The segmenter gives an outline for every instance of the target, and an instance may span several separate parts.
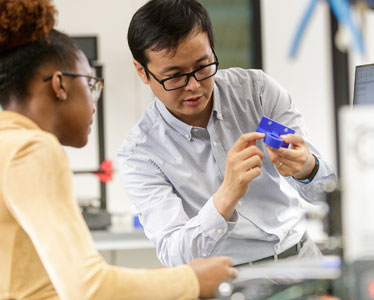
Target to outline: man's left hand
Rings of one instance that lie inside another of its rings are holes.
[[[281,147],[278,149],[268,146],[266,146],[268,153],[270,159],[275,166],[279,173],[283,176],[292,176],[298,179],[304,179],[308,177],[312,171],[314,167],[315,163],[315,158],[310,152],[308,146],[303,137],[297,135],[291,134],[286,135],[282,135],[281,137],[284,142],[290,144],[289,148],[285,148]]]

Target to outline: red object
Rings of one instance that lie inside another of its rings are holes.
[[[371,280],[368,286],[368,290],[370,299],[374,299],[374,281],[372,280]]]
[[[105,183],[112,180],[113,170],[112,166],[112,162],[109,160],[104,160],[100,165],[99,170],[93,173],[97,176],[98,176],[101,182],[105,182]]]

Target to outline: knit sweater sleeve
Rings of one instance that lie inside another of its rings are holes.
[[[196,275],[190,267],[185,265],[175,268],[162,268],[153,270],[121,268],[113,266],[107,264],[95,249],[90,233],[82,217],[72,191],[71,173],[66,155],[58,141],[52,136],[42,133],[23,143],[10,159],[5,169],[5,188],[4,192],[6,206],[30,238],[59,296],[63,300],[77,299],[84,300],[109,299],[113,300],[132,299],[197,299],[199,292],[199,288]]]

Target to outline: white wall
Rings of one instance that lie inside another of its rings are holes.
[[[99,61],[104,67],[105,87],[104,91],[105,131],[105,143],[107,158],[116,163],[116,153],[122,141],[127,134],[131,126],[137,121],[145,107],[153,99],[150,90],[138,79],[132,64],[132,57],[127,44],[127,29],[132,16],[145,0],[133,0],[129,1],[113,0],[55,0],[54,2],[59,12],[57,28],[70,35],[97,35],[99,39]],[[68,153],[73,169],[94,169],[98,167],[97,133],[95,126],[90,137],[90,142],[83,150],[67,148]],[[118,172],[115,172],[113,181],[108,184],[108,210],[114,212],[130,212],[132,208],[122,187],[119,179]],[[74,176],[75,187],[78,198],[89,198],[99,195],[98,181],[93,175],[83,176]]]
[[[336,165],[335,142],[333,86],[329,10],[327,3],[320,1],[317,6],[305,32],[296,58],[291,60],[288,55],[292,39],[303,13],[310,1],[306,0],[284,0],[280,1],[268,0],[261,0],[262,10],[262,22],[264,67],[265,71],[276,79],[289,91],[297,106],[304,116],[313,141],[324,156]],[[351,101],[353,96],[354,73],[356,65],[374,63],[374,11],[369,9],[366,13],[366,24],[363,29],[366,54],[363,56],[353,49],[352,43],[348,42],[349,64],[349,84]],[[363,23],[355,12],[356,22]]]
[[[262,23],[264,70],[287,89],[304,117],[313,142],[325,158],[335,164],[335,139],[333,87],[331,68],[329,13],[327,4],[323,2],[319,3],[303,36],[296,58],[291,60],[288,55],[293,37],[303,13],[310,0],[283,0],[279,1],[269,0],[262,0]]]

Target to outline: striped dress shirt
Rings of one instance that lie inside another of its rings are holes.
[[[213,93],[214,101],[212,113],[207,128],[190,126],[175,118],[167,109],[159,99],[155,98],[146,110],[141,119],[132,129],[120,148],[118,154],[119,169],[124,186],[139,215],[147,237],[156,245],[157,254],[163,265],[174,266],[189,262],[192,258],[225,255],[232,256],[236,264],[256,260],[272,255],[278,254],[296,244],[306,231],[305,210],[302,206],[302,199],[312,203],[319,201],[323,195],[324,184],[337,180],[333,167],[323,159],[315,147],[311,143],[301,115],[285,89],[262,71],[233,68],[217,71]],[[213,196],[223,181],[225,172],[226,155],[235,142],[242,134],[255,131],[263,115],[294,129],[297,135],[302,135],[308,144],[310,150],[320,161],[319,171],[311,183],[305,184],[298,182],[291,177],[282,177],[269,159],[263,140],[257,141],[257,146],[265,152],[261,175],[252,181],[248,193],[238,201],[235,212],[228,222],[218,213],[213,201]]]

